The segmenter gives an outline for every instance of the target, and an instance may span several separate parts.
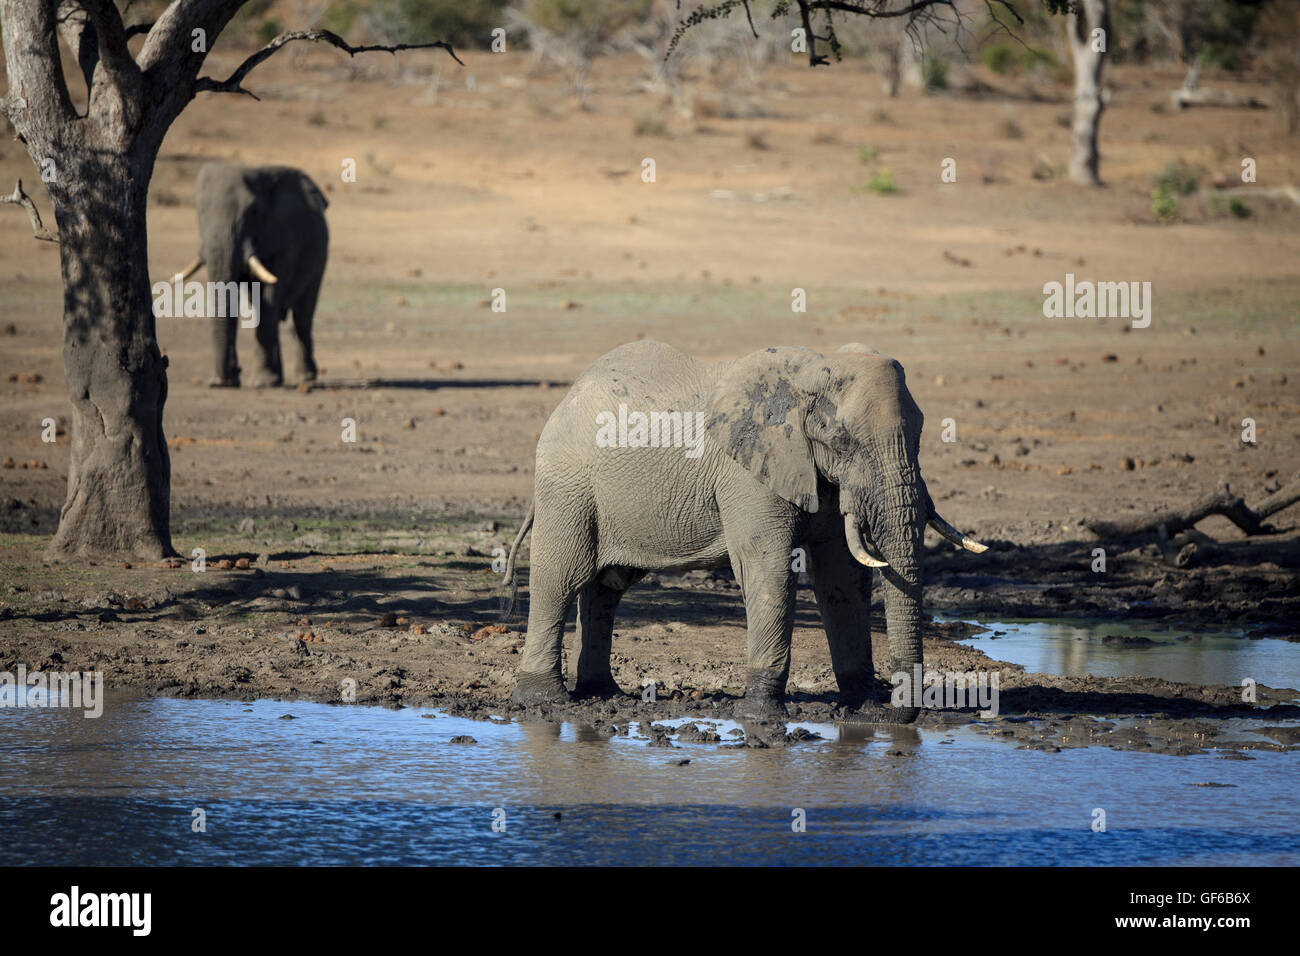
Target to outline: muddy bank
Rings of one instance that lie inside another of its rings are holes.
[[[626,692],[655,683],[656,701],[633,696],[525,711],[508,704],[524,634],[521,620],[503,621],[491,554],[510,527],[476,523],[426,535],[423,554],[387,554],[337,548],[330,555],[274,546],[257,556],[215,548],[202,575],[180,568],[42,566],[33,549],[19,576],[11,573],[0,609],[0,670],[100,670],[109,686],[162,696],[228,698],[287,697],[338,703],[353,685],[357,703],[438,707],[458,716],[559,720],[587,725],[601,733],[626,733],[630,721],[646,725],[673,717],[728,719],[744,685],[744,614],[738,589],[727,571],[653,577],[629,592],[616,629],[612,673]],[[1031,673],[956,641],[975,632],[970,625],[936,619],[925,630],[926,669],[1000,672],[999,714],[984,721],[973,709],[924,712],[919,726],[938,728],[971,723],[1023,746],[1044,750],[1099,746],[1177,754],[1213,752],[1248,757],[1250,749],[1295,747],[1294,734],[1223,739],[1229,718],[1300,719],[1297,690],[1260,686],[1256,703],[1243,703],[1240,686],[1195,686],[1154,678],[1065,677]],[[1139,617],[1222,628],[1235,618],[1247,629],[1285,631],[1274,610],[1293,606],[1294,582],[1265,568],[1219,569],[1215,590],[1200,601],[1185,589],[1159,587],[1164,571],[1138,548],[1108,577],[1077,569],[1072,542],[1036,565],[1037,587],[1014,586],[1010,576],[1035,549],[994,547],[978,579],[965,570],[971,563],[935,553],[926,609],[992,617]],[[787,708],[791,720],[821,722],[839,720],[833,675],[811,590],[800,588]],[[756,727],[743,739],[748,746],[788,743],[783,728]],[[871,622],[876,661],[887,659],[883,617],[878,603]],[[572,628],[565,643],[572,662]],[[672,745],[663,731],[650,736]],[[1277,585],[1268,596],[1260,581]]]

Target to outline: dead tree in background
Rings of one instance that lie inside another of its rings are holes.
[[[1104,108],[1101,86],[1101,79],[1111,32],[1108,0],[1078,0],[1070,15],[1066,30],[1074,64],[1074,98],[1069,175],[1074,182],[1086,185],[1100,185],[1098,138],[1100,118]]]
[[[931,23],[940,32],[960,33],[970,14],[962,12],[960,0],[771,0],[768,6],[773,20],[789,13],[797,15],[801,24],[805,51],[811,67],[830,64],[827,52],[838,61],[841,57],[841,44],[836,33],[835,18],[863,17],[875,20],[902,22],[904,31],[913,39],[919,40],[921,27]],[[686,34],[693,28],[705,22],[729,17],[742,11],[754,36],[758,35],[753,7],[758,5],[756,0],[722,0],[716,3],[701,5],[682,18],[668,45],[666,55],[671,56]],[[1079,3],[1100,2],[1104,5],[1105,0],[1037,0],[1051,14],[1066,13]],[[991,12],[1003,8],[1022,26],[1025,21],[1016,10],[1011,0],[985,0],[984,5]]]
[[[249,58],[226,80],[198,76],[210,48],[246,0],[173,0],[152,25],[128,27],[113,0],[0,0],[0,28],[9,83],[0,108],[41,173],[53,205],[63,282],[64,364],[72,414],[72,443],[67,494],[48,556],[109,555],[155,560],[174,555],[170,529],[170,463],[163,428],[168,366],[157,345],[147,257],[146,200],[157,154],[168,128],[199,91],[248,93],[241,84],[251,70],[292,40],[324,41],[352,55],[373,50],[395,51],[416,46],[353,47],[328,30],[284,33]],[[59,43],[60,35],[74,53],[89,87],[86,114],[76,112],[65,79]],[[136,33],[146,33],[142,48],[133,56],[127,41]],[[418,47],[439,47],[456,56],[447,43],[435,42]]]

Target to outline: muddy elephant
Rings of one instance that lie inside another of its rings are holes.
[[[307,173],[285,166],[250,167],[213,161],[202,166],[195,187],[200,243],[198,257],[180,274],[184,280],[206,264],[210,283],[260,283],[260,310],[255,331],[258,359],[250,383],[259,386],[283,385],[284,374],[279,341],[279,323],[291,315],[298,344],[299,381],[314,381],[317,375],[312,342],[312,323],[327,259],[328,233],[324,212],[329,202]],[[239,387],[241,379],[236,350],[237,315],[213,316],[215,369],[210,386]]]
[[[662,342],[638,342],[614,349],[583,374],[548,420],[537,446],[534,501],[507,558],[507,582],[512,580],[516,552],[532,526],[529,625],[513,698],[519,704],[561,701],[568,695],[561,670],[562,634],[568,611],[577,596],[579,644],[576,697],[617,695],[609,664],[614,613],[625,589],[646,573],[731,566],[743,593],[748,631],[746,692],[735,710],[739,717],[766,720],[784,715],[799,560],[804,555],[827,636],[843,717],[910,723],[918,710],[877,701],[869,626],[871,567],[879,568],[883,581],[892,674],[922,662],[922,541],[927,523],[954,544],[976,552],[986,550],[938,516],[917,464],[923,415],[906,387],[902,365],[868,347],[853,344],[826,355],[804,348],[767,348],[733,361],[704,365]]]

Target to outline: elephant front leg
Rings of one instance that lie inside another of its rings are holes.
[[[214,374],[207,384],[213,387],[239,387],[240,381],[236,349],[236,337],[239,320],[238,316],[213,317]]]
[[[283,376],[279,334],[280,310],[266,301],[263,296],[256,332],[258,363],[252,378],[252,384],[256,387],[277,387],[283,384]]]
[[[784,700],[790,665],[791,636],[793,627],[795,590],[794,575],[790,567],[789,547],[782,547],[770,552],[759,553],[742,549],[732,551],[732,566],[743,591],[747,618],[747,684],[744,697],[735,705],[736,718],[764,721],[784,719],[786,712]]]
[[[836,538],[809,546],[809,569],[823,624],[827,636],[833,669],[839,689],[841,706],[850,710],[862,707],[872,710],[876,703],[870,624],[871,571],[856,562],[842,538]]]

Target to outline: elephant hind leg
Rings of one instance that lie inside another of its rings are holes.
[[[871,582],[870,571],[856,562],[841,536],[809,546],[809,569],[824,628],[827,635],[833,670],[839,687],[841,706],[855,709],[869,701],[874,703],[875,674],[872,659],[870,623],[870,602]]]
[[[595,541],[590,519],[579,508],[557,506],[540,493],[537,498],[529,582],[529,612],[527,634],[512,702],[525,705],[567,700],[568,696],[564,682],[561,661],[564,627],[576,595],[595,575]]]
[[[587,583],[578,594],[578,628],[580,649],[574,695],[578,698],[607,698],[621,695],[622,691],[613,679],[610,664],[614,618],[617,606],[627,588],[645,573],[627,568],[611,568],[605,570],[597,579]]]

